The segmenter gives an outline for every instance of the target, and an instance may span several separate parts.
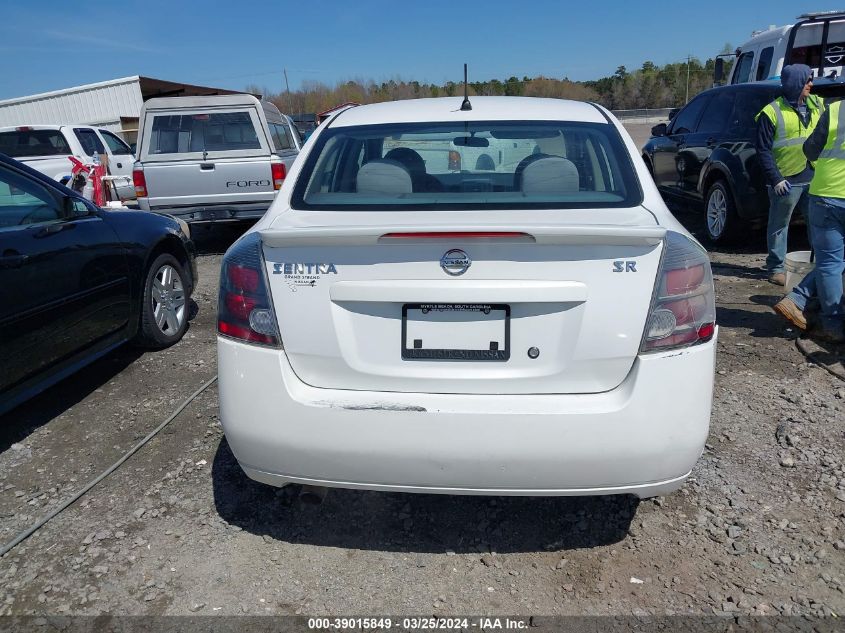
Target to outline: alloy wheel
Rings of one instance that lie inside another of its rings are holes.
[[[157,270],[152,282],[151,297],[153,316],[159,330],[166,335],[171,336],[176,334],[183,324],[187,316],[185,294],[182,280],[177,270],[169,264],[165,264]]]
[[[727,220],[727,203],[724,192],[721,189],[717,188],[712,191],[707,203],[706,218],[708,231],[711,237],[718,239],[724,232]]]

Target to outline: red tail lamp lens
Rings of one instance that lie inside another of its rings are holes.
[[[286,169],[284,163],[271,163],[271,171],[273,183],[276,190],[280,189],[286,176]]]
[[[265,273],[262,269],[265,264],[259,233],[252,232],[242,237],[229,249],[223,259],[220,288],[218,298],[218,332],[222,335],[245,342],[266,345],[281,349],[282,344]]]
[[[706,323],[699,328],[698,333],[698,339],[704,341],[710,340],[713,336],[715,332],[715,323]]]
[[[259,271],[239,265],[228,265],[228,278],[234,289],[239,289],[249,293],[255,293],[259,286]]]
[[[218,323],[218,329],[219,333],[238,339],[246,341],[260,343],[268,345],[275,345],[277,342],[275,337],[270,336],[256,332],[249,328],[225,321],[221,320]]]
[[[667,271],[665,276],[666,284],[666,295],[683,295],[695,289],[701,284],[705,277],[704,265],[697,265],[689,268],[679,269]]]
[[[669,230],[666,235],[664,256],[660,266],[654,295],[646,324],[641,351],[648,352],[692,345],[712,339],[715,334],[715,320],[716,316],[714,287],[707,254],[693,239]]]
[[[230,313],[242,321],[248,322],[250,314],[257,304],[256,300],[239,294],[227,293],[226,298],[226,306]]]
[[[147,193],[146,186],[144,170],[136,169],[133,172],[133,182],[136,194],[136,197],[147,197]]]

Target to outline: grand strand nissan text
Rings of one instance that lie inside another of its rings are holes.
[[[567,495],[631,493],[644,498],[679,488],[703,450],[711,408],[716,335],[713,282],[707,253],[668,212],[628,134],[606,110],[593,104],[542,99],[475,97],[468,112],[453,98],[406,101],[349,108],[322,124],[291,171],[269,212],[225,254],[222,267],[218,322],[219,391],[222,424],[233,453],[250,478],[276,486],[297,483],[320,486],[453,494]]]

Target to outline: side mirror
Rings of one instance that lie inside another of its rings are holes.
[[[716,58],[714,66],[714,81],[718,83],[722,81],[724,74],[724,62],[723,58]]]
[[[665,123],[661,123],[651,128],[651,134],[655,137],[659,137],[666,136],[667,129],[667,125]]]
[[[94,215],[94,212],[80,199],[69,196],[64,199],[64,203],[66,208],[67,216],[71,218],[80,218]]]

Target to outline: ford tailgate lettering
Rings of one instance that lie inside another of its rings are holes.
[[[268,180],[241,180],[237,181],[227,181],[226,187],[238,187],[242,188],[247,187],[251,187],[270,186],[271,182]]]

